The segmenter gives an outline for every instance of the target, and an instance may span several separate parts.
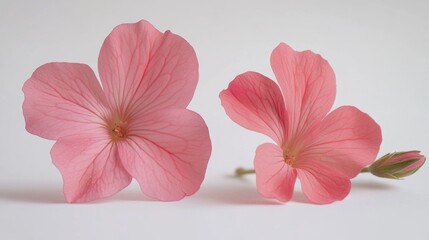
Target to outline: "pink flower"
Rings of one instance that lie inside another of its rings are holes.
[[[148,22],[142,21],[132,24],[123,24],[116,27],[105,40],[101,49],[98,62],[101,86],[91,68],[84,64],[68,63],[48,63],[38,68],[23,86],[25,97],[23,108],[27,131],[38,136],[56,141],[51,151],[53,162],[62,174],[64,185],[64,193],[68,202],[85,202],[113,195],[130,184],[133,177],[137,180],[143,192],[150,197],[165,201],[178,200],[197,191],[202,183],[211,151],[211,144],[206,124],[198,114],[186,109],[192,97],[198,81],[198,63],[194,50],[183,38],[170,32],[161,33]]]
[[[335,98],[335,78],[334,73],[327,61],[319,55],[309,51],[297,52],[282,42],[273,52],[271,56],[271,65],[280,86],[268,78],[256,72],[247,72],[236,77],[220,95],[221,100],[227,114],[233,121],[248,129],[262,133],[272,138],[277,145],[269,143],[262,144],[257,148],[254,162],[258,192],[268,198],[275,198],[281,201],[289,201],[292,196],[296,179],[299,178],[304,193],[310,201],[321,204],[330,203],[337,200],[341,200],[347,196],[351,186],[350,179],[357,175],[362,168],[374,161],[381,143],[381,131],[377,123],[366,114],[351,106],[344,106],[336,109],[329,113]]]

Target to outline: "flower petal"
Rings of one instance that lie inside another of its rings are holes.
[[[128,140],[118,142],[119,152],[123,163],[128,172],[139,182],[142,191],[147,195],[154,198],[165,201],[179,200],[186,196],[194,194],[199,188],[204,178],[209,157],[211,153],[211,144],[207,127],[202,118],[197,114],[186,109],[171,109],[154,112],[141,117],[130,124],[129,135]]]
[[[156,29],[148,21],[142,21],[132,24],[123,24],[116,27],[105,40],[101,49],[98,62],[101,81],[108,97],[117,109],[127,109],[127,111],[138,111],[142,110],[149,111],[155,107],[159,109],[169,107],[186,107],[189,103],[195,90],[198,79],[198,64],[195,52],[186,40],[168,31],[163,34]]]
[[[284,105],[283,97],[277,84],[268,78],[256,72],[247,72],[238,76],[229,84],[228,88],[220,93],[220,98],[223,106],[228,116],[236,123],[248,129],[262,133],[272,138],[278,145],[282,145],[283,140],[287,130],[285,121],[287,121]]]
[[[40,66],[25,83],[23,87],[25,98],[23,105],[23,112],[25,119],[27,132],[49,139],[55,139],[79,132],[83,132],[103,123],[103,119],[107,113],[106,108],[107,104],[106,99],[100,85],[93,72],[87,65],[71,63],[50,63]]]
[[[394,160],[396,161],[394,162],[401,162],[407,159],[418,159],[417,161],[401,170],[402,173],[411,171],[415,172],[425,163],[426,159],[426,157],[420,154],[419,151],[414,151],[416,152],[411,152],[407,153],[400,157],[403,159]]]
[[[123,166],[117,155],[117,147],[109,141],[106,133],[100,133],[99,129],[88,133],[63,137],[58,140],[51,150],[51,155],[54,163],[61,173],[63,177],[64,187],[64,193],[68,202],[86,202],[101,198],[104,198],[113,195],[129,185],[132,179]]]
[[[274,198],[285,202],[290,200],[292,196],[297,175],[296,170],[284,162],[283,153],[282,149],[275,145],[270,143],[260,145],[257,149],[254,162],[255,168],[257,187],[260,194],[267,198]]]
[[[364,167],[372,163],[375,159],[379,149],[382,139],[380,127],[371,117],[352,106],[345,106],[337,109],[330,113],[315,130],[312,134],[308,135],[308,145],[301,152],[303,158],[308,158],[323,162],[331,167],[336,169],[351,178],[355,177]]]
[[[327,204],[336,201],[344,199],[349,193],[351,188],[351,183],[348,177],[344,175],[344,174],[315,161],[317,160],[311,160],[309,159],[303,163],[297,168],[298,176],[300,180],[302,189],[303,192],[310,201],[315,203],[322,204]]]
[[[271,57],[271,65],[274,72],[279,83],[285,98],[286,110],[289,116],[289,132],[288,139],[303,135],[326,116],[333,104],[336,92],[334,73],[328,62],[319,55],[309,51],[299,52],[295,51],[286,44],[282,43],[273,50]]]

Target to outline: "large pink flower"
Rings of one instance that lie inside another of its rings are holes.
[[[192,97],[198,81],[198,63],[194,50],[183,38],[170,32],[161,33],[145,20],[134,24],[124,24],[117,26],[105,40],[99,55],[98,65],[102,88],[90,66],[73,63],[48,63],[38,68],[24,85],[25,100],[23,106],[26,128],[30,132],[44,138],[57,140],[51,151],[53,162],[63,176],[65,197],[70,202],[84,202],[113,195],[128,185],[134,177],[146,195],[164,201],[178,200],[197,191],[202,183],[211,151],[211,144],[206,124],[198,114],[186,109]]]
[[[271,65],[280,86],[268,78],[256,72],[247,72],[236,77],[220,95],[221,100],[226,112],[231,119],[245,128],[265,134],[272,138],[277,144],[266,143],[261,145],[257,148],[254,162],[258,192],[268,198],[275,198],[281,201],[287,201],[291,199],[296,179],[299,178],[304,193],[310,201],[322,204],[340,200],[347,196],[351,186],[350,179],[356,176],[362,168],[374,161],[381,143],[381,131],[377,123],[366,114],[351,106],[344,106],[334,110],[328,114],[334,102],[336,89],[334,72],[326,60],[310,51],[297,52],[282,42],[273,52],[271,56]]]

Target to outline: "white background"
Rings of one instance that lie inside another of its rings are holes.
[[[208,2],[200,1],[71,1],[67,3],[56,0],[32,1],[0,0],[0,239],[291,239],[428,239],[429,207],[429,169],[426,165],[415,175],[403,181],[384,180],[366,175],[353,179],[352,191],[344,201],[322,206],[308,204],[298,188],[291,202],[284,204],[262,198],[256,191],[254,175],[238,180],[231,175],[237,166],[251,167],[257,145],[270,141],[267,137],[246,130],[233,123],[224,113],[217,94],[237,75],[248,70],[257,71],[274,78],[269,63],[270,52],[282,40],[298,50],[310,49],[321,54],[330,62],[337,76],[337,95],[335,106],[354,105],[371,115],[383,128],[383,140],[380,155],[392,151],[418,149],[429,155],[429,109],[429,5],[427,1],[262,1],[258,2],[217,0]],[[108,199],[87,204],[66,204],[62,192],[62,178],[51,162],[49,152],[53,143],[25,132],[21,106],[24,97],[20,87],[38,66],[51,61],[79,62],[88,64],[96,70],[98,53],[104,39],[117,24],[147,19],[161,31],[171,30],[187,39],[197,52],[200,65],[200,81],[190,108],[200,113],[208,124],[213,144],[213,151],[204,183],[198,193],[181,201],[168,203],[153,201],[143,195],[135,182],[122,192]]]

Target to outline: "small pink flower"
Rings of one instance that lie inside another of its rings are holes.
[[[405,152],[396,152],[387,154],[382,157],[369,166],[367,169],[369,171],[374,175],[379,177],[395,179],[400,179],[409,176],[413,174],[425,163],[426,157],[420,154],[420,151],[407,151]]]
[[[347,196],[351,186],[350,179],[356,176],[362,168],[374,161],[381,143],[381,130],[377,123],[366,114],[351,106],[343,106],[329,113],[335,98],[335,75],[328,62],[319,55],[309,51],[297,52],[282,42],[273,52],[271,56],[271,65],[280,86],[268,78],[256,72],[247,72],[236,77],[220,95],[221,100],[227,114],[233,121],[248,129],[262,133],[272,138],[277,145],[269,143],[262,144],[257,149],[254,161],[258,192],[268,198],[275,198],[281,201],[289,201],[292,196],[296,179],[299,178],[304,193],[310,201],[321,204],[330,203],[337,200],[341,200]]]
[[[198,79],[198,62],[194,51],[187,41],[169,31],[161,33],[148,22],[142,21],[132,24],[123,24],[116,27],[105,40],[101,49],[98,62],[101,86],[91,68],[84,64],[68,63],[48,63],[38,68],[23,86],[25,97],[23,108],[27,131],[38,136],[56,141],[51,151],[53,162],[62,174],[64,185],[64,193],[68,202],[85,202],[113,195],[130,184],[132,178],[136,178],[143,192],[150,197],[165,201],[178,200],[197,191],[202,183],[211,151],[211,144],[206,124],[198,114],[186,109],[194,93]]]

